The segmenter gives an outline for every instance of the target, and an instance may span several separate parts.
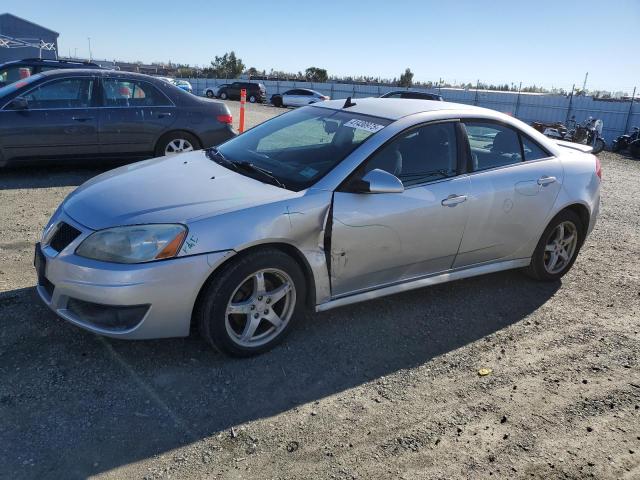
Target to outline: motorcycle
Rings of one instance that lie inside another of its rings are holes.
[[[624,150],[628,149],[630,154],[636,159],[640,159],[640,127],[633,127],[631,133],[622,135],[615,139],[612,144],[612,151],[616,152],[620,152]]]
[[[532,126],[545,135],[550,138],[577,143],[589,145],[593,147],[593,153],[597,154],[605,149],[606,144],[602,136],[603,121],[589,116],[583,123],[579,124],[575,121],[575,116],[572,116],[568,127],[560,122],[548,124],[540,122],[533,122]]]

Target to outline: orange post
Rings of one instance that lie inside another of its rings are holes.
[[[240,102],[239,128],[239,132],[242,133],[244,130],[245,111],[246,95],[246,89],[241,89]]]

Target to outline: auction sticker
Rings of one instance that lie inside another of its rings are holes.
[[[384,128],[384,126],[379,124],[362,120],[356,119],[352,119],[344,124],[344,126],[353,128],[367,131],[373,133],[375,133]]]

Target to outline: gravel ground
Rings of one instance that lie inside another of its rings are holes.
[[[129,342],[110,340],[87,333],[55,317],[36,299],[32,251],[42,227],[60,201],[76,186],[105,168],[25,168],[0,171],[0,417],[0,478],[201,479],[392,479],[507,478],[579,479],[588,478],[640,478],[640,162],[604,152],[603,204],[600,219],[571,272],[558,284],[539,284],[516,272],[501,273],[402,294],[306,317],[282,346],[258,358],[237,361],[217,354],[198,338]],[[284,110],[250,105],[249,122],[259,122]],[[476,372],[485,366],[493,371],[483,378]],[[236,120],[238,103],[230,102]]]

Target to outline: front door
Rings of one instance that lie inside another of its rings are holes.
[[[457,175],[459,170],[457,158],[456,122],[448,122],[425,125],[406,131],[374,154],[354,175],[361,176],[375,168],[385,170],[401,179],[405,187],[404,193],[350,193],[347,188],[334,193],[331,242],[331,274],[332,296],[339,296],[449,270],[454,262],[467,220],[469,180],[467,175]]]
[[[465,122],[473,161],[473,171],[470,176],[469,219],[455,264],[455,268],[493,261],[525,258],[532,253],[524,250],[541,232],[562,185],[563,171],[558,159],[552,157],[532,140],[509,127],[500,124],[480,122]]]
[[[121,78],[104,78],[103,83],[103,106],[100,110],[99,127],[99,138],[101,146],[101,152],[106,155],[113,154],[137,154],[153,152],[160,136],[169,129],[176,119],[178,113],[176,107],[160,90],[150,83],[142,80]]]
[[[96,154],[98,150],[97,121],[97,110],[93,108],[95,79],[91,77],[70,77],[53,80],[40,85],[22,95],[28,101],[28,109],[12,110],[9,105],[0,112],[0,141],[4,146],[8,158],[19,159],[54,158],[67,158]]]

